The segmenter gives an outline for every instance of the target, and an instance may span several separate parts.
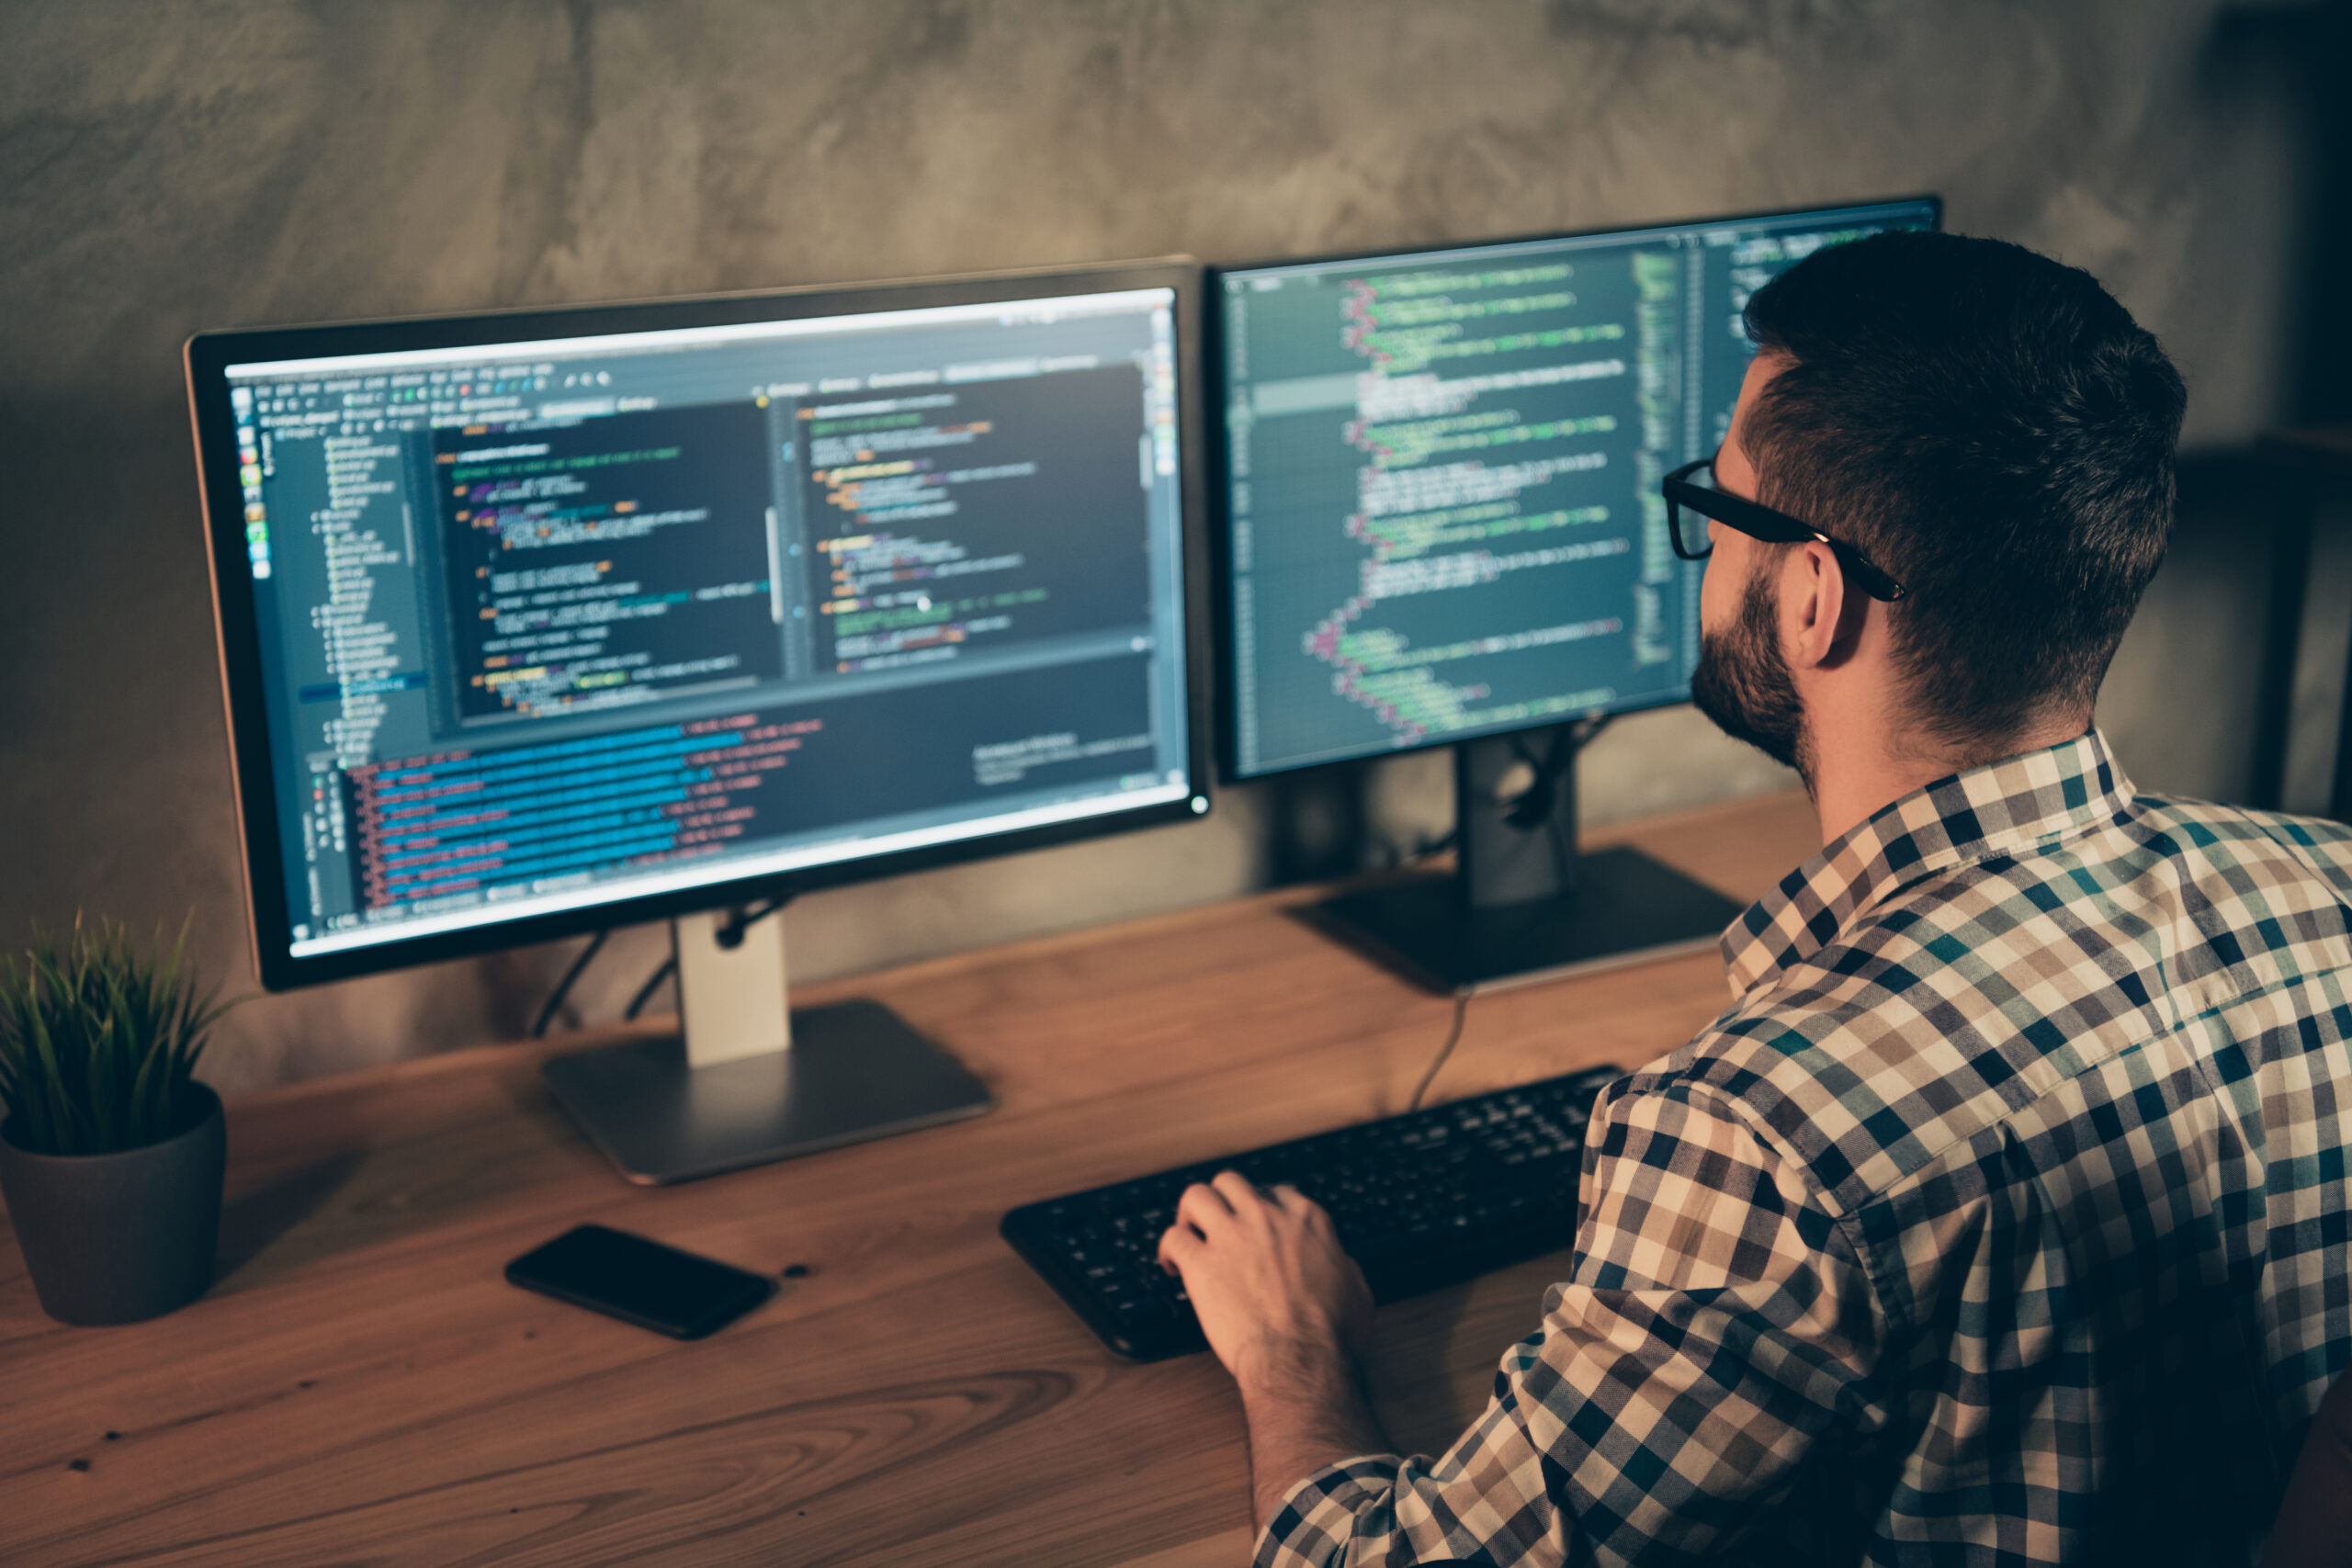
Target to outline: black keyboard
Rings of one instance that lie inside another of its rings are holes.
[[[1206,1348],[1182,1284],[1157,1266],[1157,1249],[1184,1188],[1232,1168],[1262,1187],[1288,1181],[1329,1211],[1341,1243],[1363,1269],[1376,1302],[1385,1303],[1439,1289],[1573,1244],[1583,1132],[1600,1088],[1623,1072],[1612,1066],[1578,1072],[1021,1207],[1004,1215],[1000,1233],[1111,1350],[1128,1360],[1153,1361]]]

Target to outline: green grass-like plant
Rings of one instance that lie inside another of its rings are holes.
[[[231,1006],[216,1002],[218,989],[200,994],[186,962],[187,924],[167,952],[160,930],[153,945],[142,948],[122,926],[104,919],[86,925],[78,915],[70,931],[50,932],[37,924],[22,964],[13,955],[0,961],[0,1097],[7,1141],[28,1152],[62,1156],[99,1155],[146,1146],[187,1130],[196,1107],[192,1075],[211,1027]]]

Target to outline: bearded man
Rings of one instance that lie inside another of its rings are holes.
[[[1355,1360],[1369,1299],[1320,1210],[1288,1188],[1261,1192],[1231,1172],[1187,1191],[1161,1248],[1244,1397],[1263,1564],[1656,1562],[2247,1562],[2327,1382],[2351,1361],[2352,829],[2136,793],[2091,722],[2098,685],[2166,545],[2184,389],[2158,344],[2089,276],[2005,243],[1902,231],[1817,253],[1753,296],[1746,321],[1758,350],[1721,451],[1667,479],[1677,549],[1707,559],[1695,701],[1720,727],[1798,769],[1817,808],[1824,846],[1724,934],[1732,1006],[1692,1042],[1602,1091],[1589,1129],[1576,1251],[1535,1331],[1503,1355],[1487,1411],[1437,1459],[1392,1454],[1359,1390]]]

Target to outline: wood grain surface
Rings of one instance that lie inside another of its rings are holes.
[[[619,1181],[552,1104],[537,1070],[542,1057],[617,1034],[478,1048],[233,1100],[220,1282],[197,1305],[145,1325],[68,1330],[41,1315],[15,1246],[0,1246],[0,1562],[28,1564],[579,1564],[1061,1563],[1182,1568],[1246,1562],[1252,1534],[1241,1418],[1230,1382],[1208,1356],[1137,1368],[1110,1358],[996,1236],[998,1217],[1020,1202],[1397,1111],[1450,1023],[1450,1007],[1322,938],[1288,914],[1298,890],[809,987],[802,1001],[878,996],[985,1079],[998,1108],[977,1120],[662,1190]],[[1678,1045],[1728,999],[1713,953],[1477,997],[1434,1100],[1607,1061],[1634,1066]],[[765,1272],[806,1266],[772,1303],[706,1341],[683,1345],[506,1286],[505,1260],[582,1221],[612,1224]],[[1369,1374],[1378,1411],[1401,1446],[1434,1451],[1477,1413],[1500,1351],[1533,1325],[1557,1257],[1382,1311]],[[1778,795],[1589,836],[1634,842],[1743,899],[1758,895],[1816,844],[1804,798]]]

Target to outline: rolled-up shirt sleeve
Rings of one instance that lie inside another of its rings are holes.
[[[1605,1090],[1588,1133],[1581,1222],[1570,1278],[1546,1292],[1542,1327],[1503,1355],[1487,1407],[1441,1457],[1354,1456],[1293,1485],[1258,1540],[1259,1568],[1416,1564],[1469,1560],[1498,1565],[1688,1560],[1725,1544],[1790,1491],[1826,1433],[1876,1425],[1871,1380],[1885,1332],[1876,1296],[1847,1235],[1804,1174],[1705,1085],[1636,1077]]]

